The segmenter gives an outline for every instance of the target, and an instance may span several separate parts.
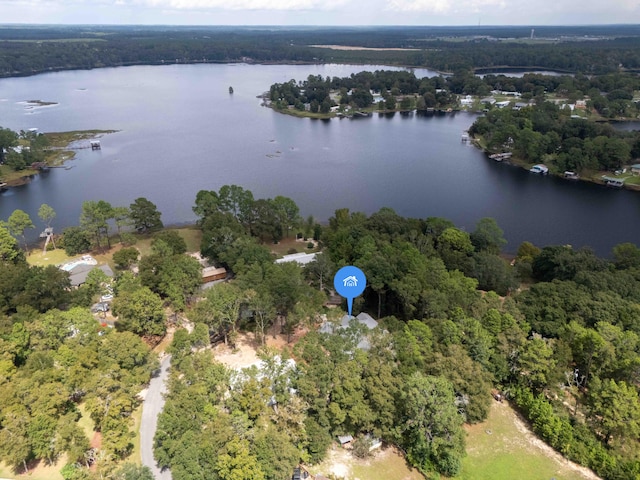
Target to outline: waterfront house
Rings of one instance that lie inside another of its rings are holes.
[[[79,287],[86,282],[89,274],[95,267],[101,270],[105,273],[107,277],[112,278],[114,277],[114,273],[108,265],[102,265],[98,266],[83,263],[75,266],[69,270],[69,274],[70,282],[72,287]]]
[[[633,164],[632,166],[631,164],[630,170],[633,175],[640,175],[640,164]]]

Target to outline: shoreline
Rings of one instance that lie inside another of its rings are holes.
[[[100,130],[92,129],[90,130],[79,130],[64,132],[48,132],[42,133],[50,140],[50,145],[43,150],[45,154],[45,167],[36,169],[32,168],[26,168],[21,171],[12,171],[9,179],[2,179],[0,190],[22,186],[30,183],[34,176],[43,173],[47,173],[50,168],[63,168],[68,169],[72,168],[71,166],[65,167],[66,163],[75,159],[75,150],[89,148],[91,146],[84,146],[74,147],[73,143],[101,138],[105,135],[116,133],[119,130]]]
[[[600,179],[604,176],[613,177],[615,175],[611,172],[602,171],[594,172],[588,172],[584,175],[580,175],[578,179],[568,179],[558,173],[550,171],[544,176],[550,176],[563,179],[569,182],[583,182],[610,188],[613,190],[627,190],[636,192],[640,190],[640,185],[630,184],[624,183],[622,187],[609,187],[604,180]],[[497,162],[511,166],[525,170],[529,170],[534,164],[530,164],[516,157],[510,157],[510,159]],[[471,141],[474,146],[485,154],[486,160],[496,161],[489,157],[492,153],[482,146],[480,140],[474,137]]]

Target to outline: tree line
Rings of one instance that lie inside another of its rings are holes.
[[[232,27],[119,27],[115,26],[21,27],[4,28],[0,33],[0,76],[30,75],[56,70],[85,69],[138,64],[201,63],[252,61],[260,62],[365,63],[421,66],[448,72],[464,69],[509,66],[542,68],[590,74],[599,74],[640,68],[640,55],[638,51],[639,33],[633,25],[609,27],[605,26],[587,30],[583,27],[537,27],[537,33],[555,36],[555,41],[538,43],[518,41],[529,37],[530,29],[523,27],[504,28],[496,27],[394,27],[298,29],[269,29]],[[354,45],[381,48],[407,48],[406,51],[344,51],[309,47],[320,44]],[[590,41],[579,41],[584,34],[602,36]]]
[[[403,447],[409,461],[426,473],[458,474],[464,450],[462,424],[483,421],[488,414],[492,388],[506,393],[533,423],[534,428],[556,449],[607,478],[629,478],[640,473],[640,465],[635,458],[640,432],[640,407],[637,396],[638,333],[637,290],[640,249],[630,243],[615,247],[612,262],[598,258],[589,250],[522,244],[512,267],[498,255],[505,240],[494,220],[482,219],[472,233],[463,232],[444,219],[406,219],[387,208],[370,216],[338,209],[318,236],[325,250],[304,268],[293,264],[273,264],[272,260],[253,254],[230,264],[237,276],[231,284],[211,289],[188,316],[196,323],[192,333],[180,329],[171,348],[176,362],[167,404],[156,439],[156,451],[161,465],[170,467],[176,478],[199,478],[204,470],[213,478],[286,479],[298,461],[319,462],[337,435],[354,435],[356,454],[366,455],[372,437]],[[239,329],[253,329],[264,339],[265,321],[285,331],[300,322],[314,327],[286,354],[263,350],[264,370],[253,369],[241,374],[223,368],[202,351],[210,339],[211,328],[226,322],[231,336]],[[368,276],[368,289],[355,303],[355,311],[369,311],[380,319],[380,327],[369,333],[356,323],[332,333],[315,332],[323,310],[320,306],[335,271],[345,264],[358,265]],[[275,299],[284,291],[307,292],[287,303]],[[509,293],[505,299],[492,292],[482,294],[478,288]],[[224,258],[227,252],[209,251],[215,261]],[[523,281],[532,286],[517,293],[515,287]],[[368,337],[369,349],[358,348],[364,335]],[[280,265],[288,265],[286,275],[278,276]],[[322,295],[314,299],[309,286]],[[297,362],[292,367],[287,354]]]
[[[102,474],[116,476],[131,450],[130,417],[137,403],[134,395],[158,364],[140,338],[163,335],[168,321],[178,326],[169,350],[174,355],[168,395],[155,440],[156,459],[178,479],[210,478],[285,479],[299,462],[320,462],[337,435],[353,435],[355,454],[366,456],[373,437],[403,448],[408,461],[426,474],[457,475],[465,450],[463,424],[481,422],[487,417],[494,388],[510,397],[540,435],[556,449],[608,479],[633,478],[640,473],[637,451],[640,438],[640,407],[637,390],[640,359],[640,249],[631,243],[616,246],[609,261],[597,257],[589,249],[522,244],[512,265],[500,257],[504,234],[493,219],[481,219],[470,233],[441,218],[410,219],[385,208],[371,215],[339,209],[324,227],[301,217],[292,198],[255,199],[249,190],[228,184],[215,191],[199,191],[194,205],[202,235],[201,254],[232,271],[234,279],[200,292],[200,265],[186,253],[185,240],[172,229],[154,232],[151,250],[144,255],[129,245],[113,256],[117,269],[112,306],[119,319],[115,329],[103,328],[87,309],[106,281],[98,275],[76,290],[69,290],[68,274],[54,267],[29,267],[16,239],[5,225],[0,226],[0,313],[1,383],[0,458],[20,471],[31,460],[53,461],[65,451],[70,460],[64,478],[93,478],[86,466],[95,463]],[[253,331],[261,344],[274,331],[292,335],[302,325],[310,332],[282,352],[261,349],[262,367],[237,373],[214,361],[207,347],[220,340],[233,345],[241,331]],[[354,321],[345,324],[341,310],[325,307],[335,271],[347,264],[359,266],[368,276],[367,290],[354,303],[354,313],[369,312],[380,324],[371,330]],[[322,250],[310,264],[274,263],[270,244],[294,233],[317,240]],[[88,415],[103,436],[102,454],[87,447],[87,435],[77,423],[81,415]],[[104,244],[90,228],[95,246]],[[182,327],[179,318],[189,318],[189,329]],[[137,275],[128,267],[138,265]]]
[[[319,75],[309,75],[305,81],[291,81],[270,85],[269,98],[275,108],[280,110],[292,107],[302,111],[308,107],[311,112],[328,113],[333,106],[349,106],[355,108],[367,108],[372,106],[374,98],[371,92],[381,94],[377,106],[382,110],[418,110],[459,108],[458,95],[471,95],[486,97],[495,91],[517,92],[523,101],[535,100],[540,103],[550,94],[566,99],[567,103],[574,103],[578,100],[585,100],[586,106],[604,118],[636,118],[638,114],[638,104],[633,93],[640,89],[640,80],[637,75],[622,73],[589,76],[583,75],[547,75],[531,73],[518,78],[500,74],[488,74],[481,77],[476,75],[470,69],[458,69],[452,75],[418,78],[413,72],[380,70],[359,72],[346,77],[323,77]]]
[[[493,110],[477,120],[469,130],[470,134],[480,136],[489,151],[512,151],[518,157],[530,163],[545,162],[556,172],[592,170],[617,170],[629,164],[631,160],[640,156],[640,135],[636,132],[627,132],[616,130],[608,124],[597,123],[580,118],[572,118],[568,109],[562,109],[553,103],[544,101],[520,110],[502,109]]]

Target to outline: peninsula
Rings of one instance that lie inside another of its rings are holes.
[[[89,130],[40,133],[35,129],[25,131],[15,132],[9,129],[0,127],[0,184],[3,188],[21,185],[28,183],[31,177],[50,168],[61,167],[67,162],[74,159],[76,150],[84,148],[91,148],[90,141],[98,139],[105,135],[116,132],[116,130]]]

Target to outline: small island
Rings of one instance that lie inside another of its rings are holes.
[[[47,106],[51,106],[58,105],[58,102],[46,101],[41,100],[37,99],[39,100],[27,100],[26,103],[31,106],[36,106],[40,107]]]

